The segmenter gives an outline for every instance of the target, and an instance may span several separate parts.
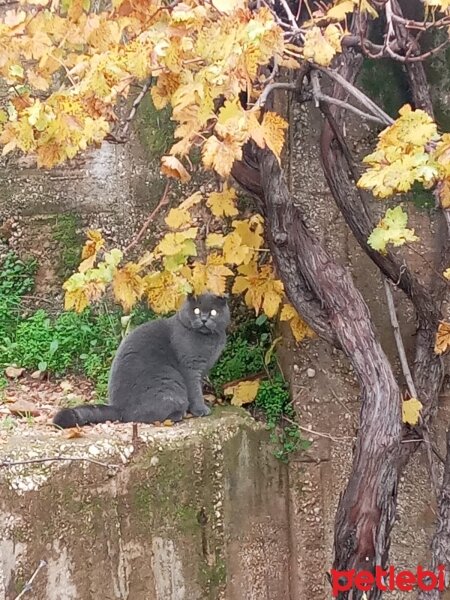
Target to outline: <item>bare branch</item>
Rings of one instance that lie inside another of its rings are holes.
[[[277,89],[281,89],[286,90],[295,91],[297,88],[296,84],[290,83],[285,83],[279,82],[281,83],[272,83],[267,86],[263,91],[255,104],[255,107],[264,107],[271,93]]]
[[[129,115],[126,119],[124,127],[122,129],[120,137],[125,137],[128,131],[130,125],[136,114],[138,108],[146,94],[150,88],[152,84],[153,79],[151,76],[145,83],[142,88],[140,92],[133,102]]]
[[[298,25],[296,20],[286,0],[280,0],[280,1],[287,16],[289,21],[294,29],[298,29]]]
[[[412,398],[417,398],[417,393],[411,372],[409,367],[398,321],[391,289],[386,278],[383,278],[383,280],[388,307],[390,319],[396,343],[402,369],[408,388],[409,393]]]
[[[346,110],[348,110],[368,121],[374,122],[379,124],[384,125],[385,121],[376,116],[368,114],[354,106],[342,100],[340,100],[324,94],[321,91],[320,84],[317,71],[313,71],[311,75],[313,94],[316,101],[316,107],[321,101],[338,106]]]
[[[164,206],[168,204],[168,195],[170,188],[170,183],[171,182],[167,181],[164,191],[159,203],[156,207],[150,214],[142,226],[137,235],[135,239],[126,247],[124,251],[125,253],[129,252],[132,248],[136,246],[142,238],[151,222],[159,210]]]
[[[314,68],[324,73],[340,85],[367,109],[371,111],[373,115],[378,116],[381,121],[386,125],[392,124],[395,121],[367,96],[348,81],[339,73],[334,70],[314,65]]]

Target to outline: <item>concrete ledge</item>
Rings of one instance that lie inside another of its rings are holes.
[[[67,441],[60,432],[30,433],[30,437],[10,438],[0,446],[0,461],[24,461],[59,456],[76,459],[18,465],[0,468],[0,600],[13,600],[43,559],[47,564],[34,579],[31,596],[37,600],[216,600],[289,599],[289,530],[287,468],[273,457],[266,430],[242,410],[217,408],[212,417],[190,420],[171,428],[139,425],[137,440],[132,440],[132,425],[111,426],[101,431],[88,428],[84,437]]]

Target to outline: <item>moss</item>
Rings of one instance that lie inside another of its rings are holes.
[[[58,271],[58,275],[62,278],[66,278],[76,270],[79,264],[83,240],[80,232],[81,228],[81,220],[79,215],[68,213],[57,216],[53,231],[53,239],[58,242],[60,249],[60,253]]]
[[[191,532],[199,528],[196,516],[196,510],[193,506],[193,495],[194,491],[191,485],[193,474],[192,458],[186,450],[177,448],[158,454],[159,463],[153,467],[151,461],[155,454],[153,450],[143,455],[135,468],[140,472],[149,470],[154,472],[153,476],[144,482],[138,481],[133,490],[131,500],[132,510],[136,512],[143,527],[152,528],[159,525],[172,526],[181,531]]]
[[[169,109],[156,110],[150,95],[147,94],[141,104],[138,115],[138,133],[141,144],[147,149],[151,159],[157,160],[168,151],[174,142],[174,125],[170,118],[171,114]]]
[[[15,595],[19,595],[24,589],[26,584],[26,579],[22,576],[16,576],[14,580],[14,585]]]
[[[412,201],[417,208],[425,210],[429,210],[435,208],[435,200],[432,191],[426,189],[420,184],[416,182],[413,186],[410,196]]]

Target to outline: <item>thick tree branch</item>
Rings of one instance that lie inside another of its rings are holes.
[[[300,208],[294,204],[289,194],[285,179],[277,160],[268,151],[260,151],[261,179],[264,194],[264,204],[270,247],[279,273],[287,289],[299,278],[304,279],[316,297],[320,299],[343,349],[352,363],[361,386],[361,420],[356,443],[354,464],[348,485],[341,499],[336,525],[335,542],[336,552],[335,569],[367,569],[386,562],[389,535],[394,521],[397,481],[397,467],[400,437],[400,395],[392,370],[375,333],[368,309],[347,270],[334,262],[306,226]]]

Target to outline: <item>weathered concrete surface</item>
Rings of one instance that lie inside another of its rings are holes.
[[[69,460],[0,468],[0,600],[14,600],[41,560],[48,562],[34,580],[30,596],[37,600],[243,600],[289,600],[289,521],[286,466],[272,457],[267,432],[242,410],[223,409],[208,419],[193,419],[171,428],[140,426],[137,440],[132,441],[132,426],[118,425],[117,435],[88,432],[85,437],[68,441],[59,431],[18,439],[12,438],[0,445],[1,460],[23,460],[60,456],[97,461]],[[99,463],[120,465],[109,468]]]

